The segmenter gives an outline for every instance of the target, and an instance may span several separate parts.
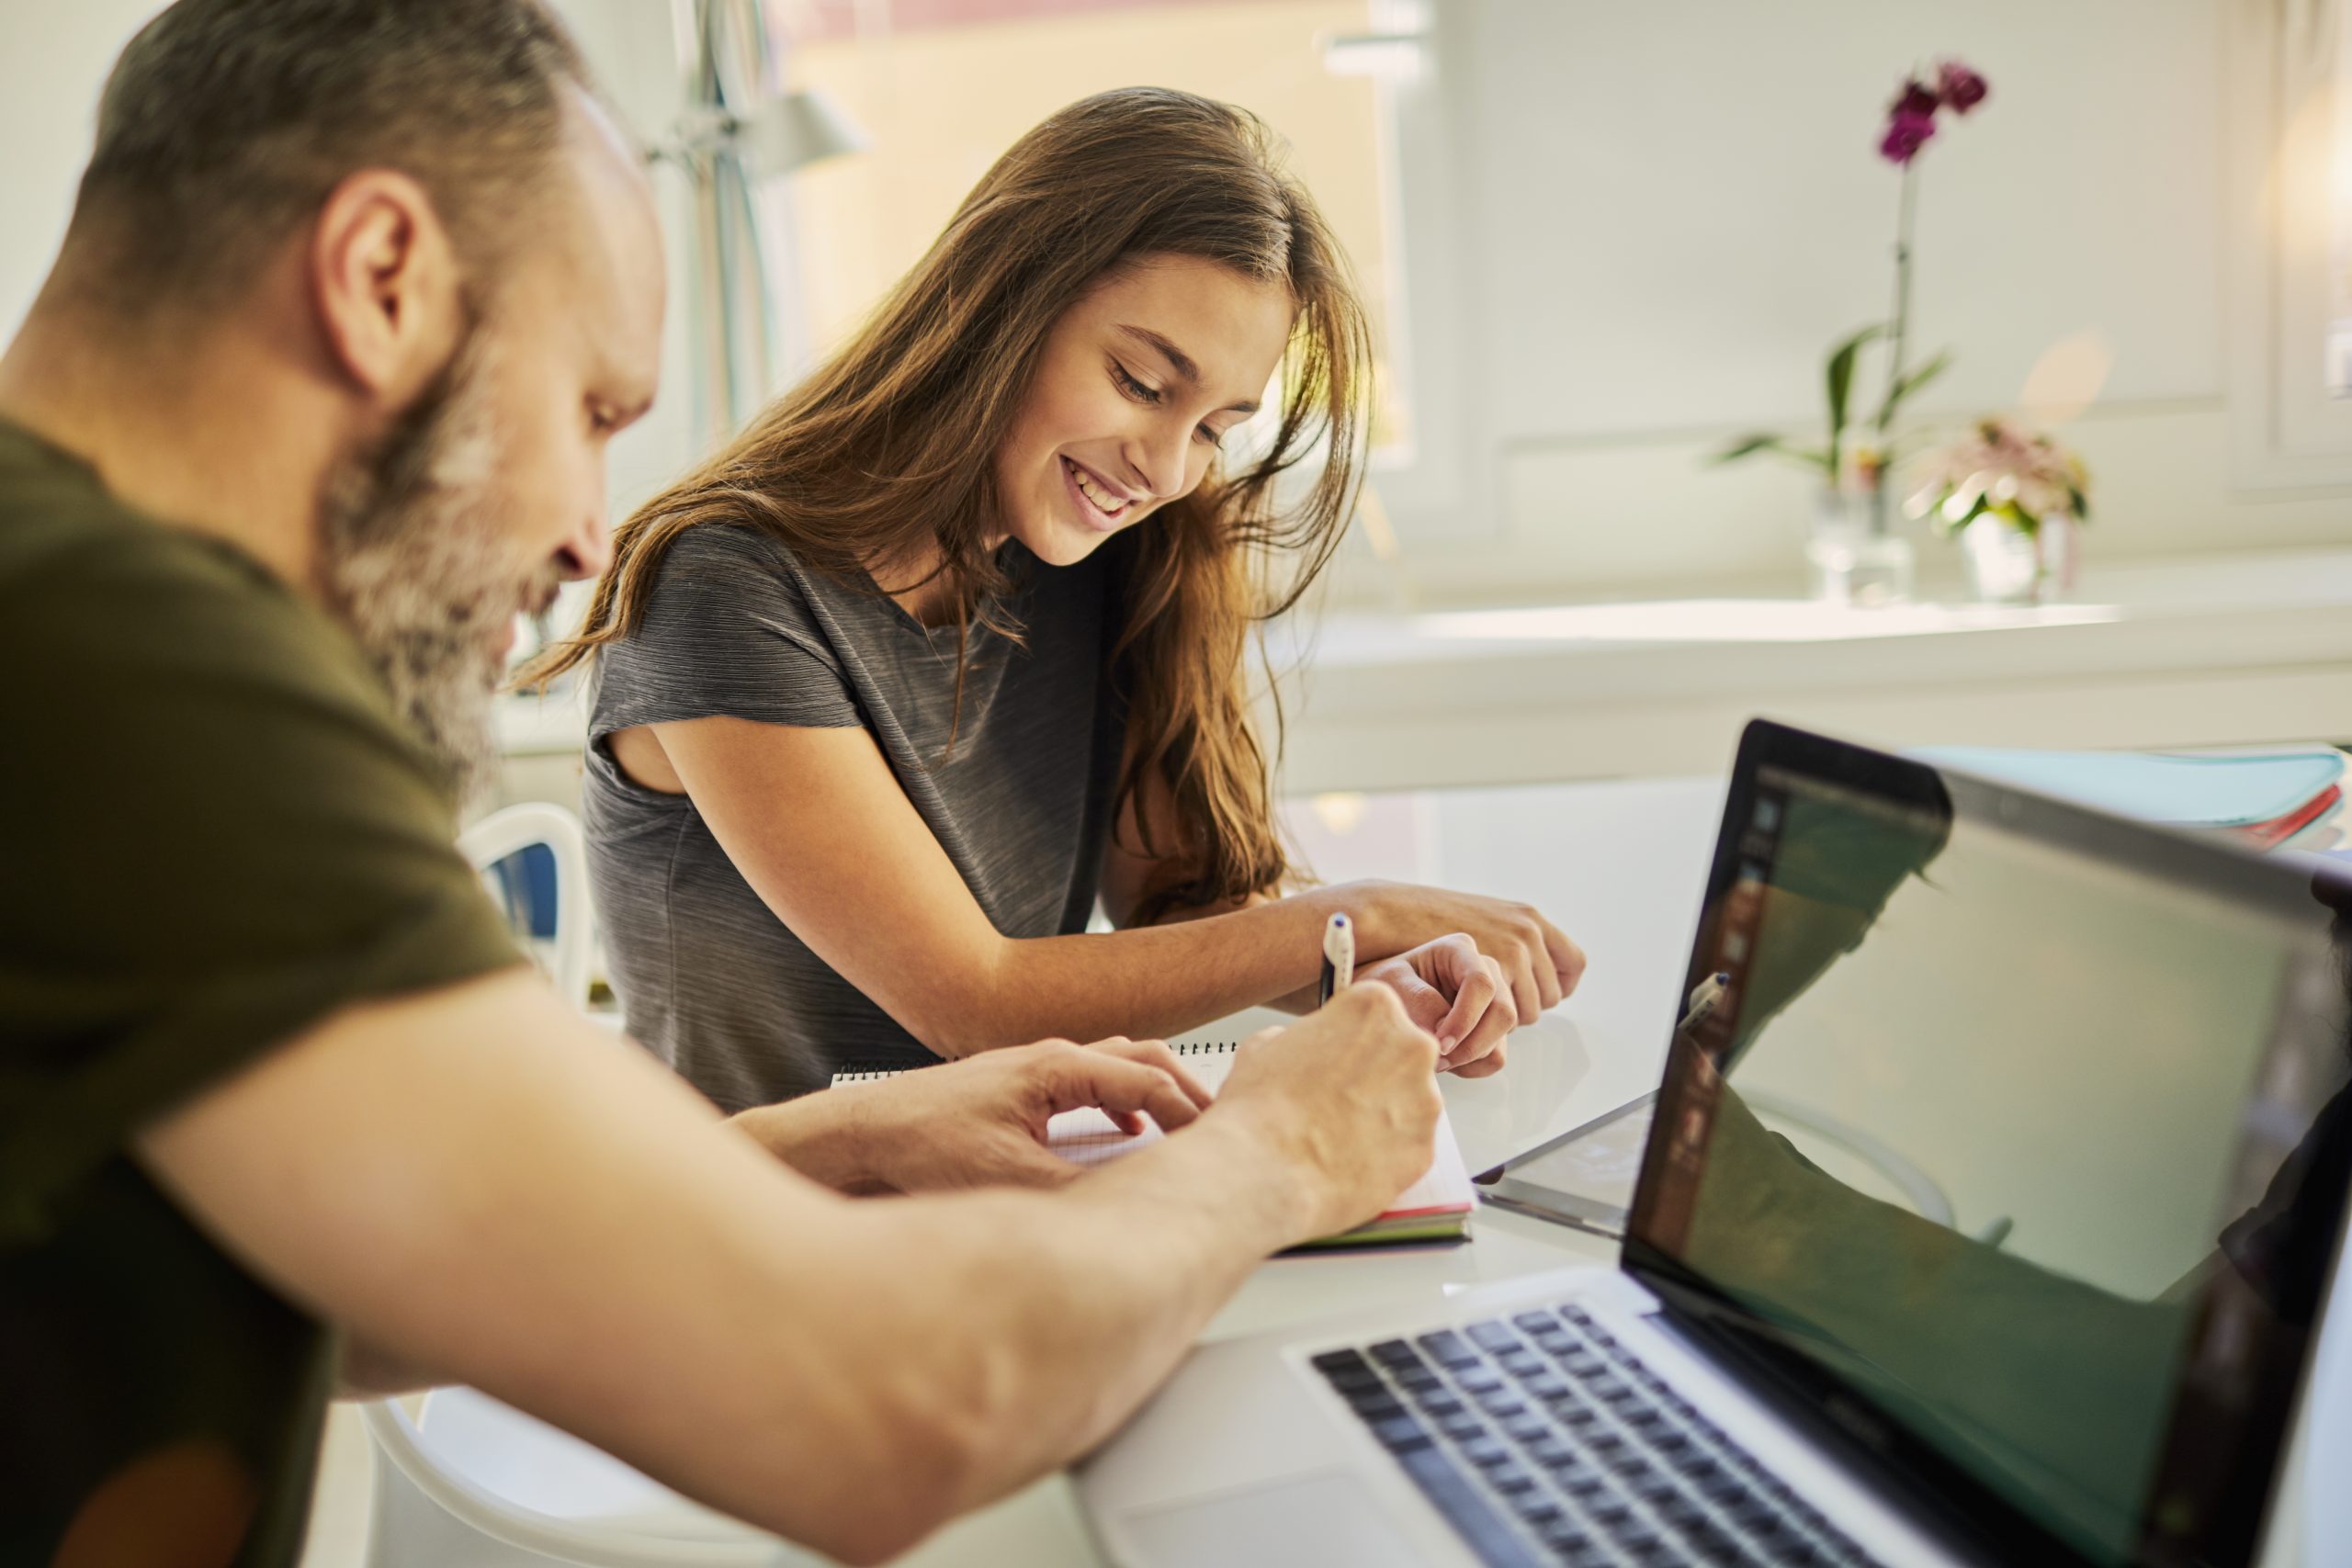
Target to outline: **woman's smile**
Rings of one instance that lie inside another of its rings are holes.
[[[1100,532],[1112,532],[1125,524],[1136,508],[1136,500],[1108,484],[1091,470],[1064,456],[1059,459],[1066,483],[1078,505],[1080,518],[1089,526]]]

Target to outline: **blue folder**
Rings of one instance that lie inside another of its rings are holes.
[[[2257,755],[2188,756],[2131,752],[2096,752],[1956,747],[1917,748],[1912,754],[1925,761],[2128,816],[2167,824],[2207,827],[2239,827],[2270,822],[2308,806],[2343,775],[2346,757],[2335,750],[2301,750]]]

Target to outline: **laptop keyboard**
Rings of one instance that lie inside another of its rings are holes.
[[[1318,1355],[1312,1363],[1483,1562],[1494,1568],[1683,1563],[1848,1568],[1874,1562],[1655,1375],[1584,1310],[1569,1305]]]

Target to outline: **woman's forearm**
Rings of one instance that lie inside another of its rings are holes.
[[[933,976],[920,1015],[899,1020],[932,1050],[952,1057],[1054,1036],[1084,1040],[1114,1034],[1153,1038],[1177,1034],[1253,1006],[1305,1013],[1315,1006],[1324,928],[1331,913],[1345,911],[1355,924],[1359,966],[1391,957],[1453,928],[1417,917],[1411,887],[1369,881],[1325,886],[1213,913],[1181,913],[1150,925],[1114,931],[1028,939],[999,939],[977,976]]]
[[[1320,936],[1330,912],[1351,907],[1345,888],[1325,888],[1226,912],[1111,932],[1002,941],[987,972],[922,1020],[900,1020],[928,1045],[944,1055],[960,1055],[1049,1036],[1086,1039],[1105,1035],[1163,1036],[1179,1033],[1252,1006],[1310,1003],[1321,962]]]

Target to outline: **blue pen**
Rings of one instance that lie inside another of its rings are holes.
[[[1336,990],[1351,984],[1354,963],[1354,945],[1351,922],[1345,913],[1336,913],[1329,919],[1324,935],[1317,1001],[1318,1007],[1329,1003]]]

